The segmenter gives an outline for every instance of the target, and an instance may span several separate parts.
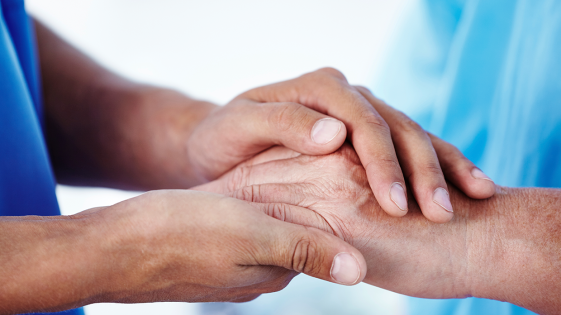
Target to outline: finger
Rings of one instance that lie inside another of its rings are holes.
[[[253,258],[258,265],[270,265],[282,267],[309,275],[324,280],[345,285],[354,285],[362,281],[366,274],[366,263],[361,253],[355,248],[337,237],[317,229],[284,222],[270,218],[271,219],[255,238],[258,242]]]
[[[333,69],[325,68],[296,79],[260,88],[247,92],[247,96],[258,101],[285,101],[301,103],[315,110],[340,120],[345,124],[350,138],[362,164],[365,168],[370,186],[380,206],[389,214],[395,216],[405,215],[407,211],[407,205],[406,188],[403,176],[393,145],[389,128],[384,120],[363,96],[353,87],[349,84],[341,73]]]
[[[356,87],[359,91],[378,111],[391,127],[390,128],[393,141],[402,169],[414,195],[425,217],[434,222],[445,223],[453,218],[453,208],[449,197],[447,184],[440,166],[439,160],[428,135],[420,126],[400,111],[394,109],[375,97],[366,88]]]
[[[273,181],[280,184],[285,183],[296,183],[303,174],[300,170],[302,165],[293,162],[292,160],[271,160],[257,165],[246,164],[242,164],[226,174],[219,179],[202,185],[190,188],[191,190],[211,192],[221,194],[231,194],[232,192],[241,193],[243,192],[242,188],[249,187],[255,185],[269,183]],[[270,167],[268,163],[275,163],[274,167]],[[238,199],[246,200],[241,195]]]
[[[314,200],[307,200],[307,195],[303,191],[300,184],[292,184],[273,183],[269,184],[260,184],[244,186],[239,189],[229,192],[226,195],[233,198],[253,203],[279,203],[288,204],[304,208],[311,206]]]
[[[274,218],[282,221],[315,228],[327,232],[343,239],[344,237],[340,230],[334,229],[325,218],[318,213],[307,208],[313,205],[316,201],[307,199],[307,194],[303,192],[300,184],[263,184],[259,185],[246,186],[227,194],[230,197],[246,201],[256,208],[261,210],[266,214]]]
[[[219,179],[190,189],[194,190],[212,192],[222,194],[227,194],[247,186],[269,183],[296,183],[302,180],[309,180],[313,176],[312,170],[308,167],[314,167],[314,164],[307,165],[307,168],[303,170],[302,164],[295,162],[295,160],[289,158],[289,152],[283,151],[287,153],[287,159],[279,160],[268,158],[263,159],[263,161],[268,160],[267,162],[262,162],[258,156],[259,164],[251,165],[254,163],[242,164],[226,174]],[[274,163],[273,167],[269,163]]]
[[[252,134],[256,137],[255,142],[260,143],[264,146],[269,147],[274,144],[281,145],[301,153],[312,155],[319,155],[331,153],[338,149],[344,143],[346,136],[346,126],[340,121],[299,104],[290,102],[282,102],[280,103],[267,103],[257,104],[258,109],[254,111],[253,117],[249,118],[253,125]]]
[[[477,199],[485,199],[493,196],[496,188],[494,182],[461,153],[456,147],[445,141],[429,133],[430,138],[437,155],[438,155],[442,169],[446,178],[456,186],[468,196]]]
[[[250,204],[256,208],[259,209],[269,216],[282,221],[315,228],[337,236],[327,221],[320,215],[317,212],[301,207],[279,202],[271,203],[251,202]]]
[[[190,142],[193,146],[189,152],[189,157],[195,165],[206,165],[197,175],[206,180],[211,180],[220,176],[236,165],[251,158],[256,154],[274,145],[281,145],[301,153],[312,155],[319,155],[328,154],[338,149],[346,139],[346,127],[342,122],[299,104],[290,102],[257,102],[245,99],[241,96],[238,104],[235,99],[230,109],[210,116],[203,126],[198,127],[192,136]],[[196,154],[202,151],[207,154]]]
[[[299,156],[302,154],[286,147],[279,146],[275,146],[263,152],[251,159],[244,162],[239,165],[244,166],[252,166],[274,161],[291,159]]]

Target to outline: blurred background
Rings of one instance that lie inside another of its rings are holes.
[[[390,45],[404,11],[414,5],[415,0],[345,0],[286,0],[282,1],[232,0],[188,1],[184,0],[27,0],[26,4],[30,13],[40,19],[73,44],[110,69],[135,80],[174,88],[195,97],[223,104],[248,89],[274,82],[289,79],[325,66],[335,67],[343,72],[351,83],[370,87],[376,80]],[[209,314],[213,315],[242,314],[308,315],[319,314],[406,314],[405,298],[399,295],[363,284],[351,288],[339,286],[301,275],[282,292],[264,295],[252,302],[241,304],[210,304],[162,303],[130,305],[100,304],[86,306],[87,315],[140,314]],[[82,188],[59,186],[57,192],[62,212],[67,215],[93,207],[110,205],[134,196],[139,193],[97,188]]]

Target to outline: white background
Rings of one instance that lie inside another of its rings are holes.
[[[403,9],[411,0],[382,1],[378,0],[291,0],[275,1],[253,0],[214,0],[202,1],[168,0],[27,0],[28,10],[68,40],[109,68],[133,79],[175,88],[193,96],[222,104],[247,89],[273,82],[288,79],[325,66],[332,66],[342,71],[350,82],[367,86],[374,80]],[[58,186],[57,193],[63,214],[72,214],[91,207],[109,205],[137,194],[107,189],[78,188]],[[198,314],[197,304],[173,303],[155,303],[138,305],[99,304],[86,307],[87,314]],[[378,305],[379,314],[397,314],[403,311],[403,300],[400,296],[365,285],[361,285],[355,290],[370,303]]]

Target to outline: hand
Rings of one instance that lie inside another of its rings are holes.
[[[446,224],[435,224],[424,219],[414,201],[410,200],[411,212],[401,219],[390,217],[381,210],[368,186],[365,172],[356,154],[349,146],[345,145],[336,153],[325,156],[304,156],[284,148],[274,148],[245,163],[215,182],[199,187],[199,189],[223,193],[252,202],[270,215],[284,221],[320,228],[342,238],[362,252],[367,262],[368,272],[364,282],[407,295],[428,298],[458,298],[473,296],[511,302],[539,313],[558,314],[561,307],[558,297],[561,292],[561,277],[558,271],[561,260],[558,250],[561,246],[561,238],[557,232],[561,223],[561,215],[558,210],[561,190],[543,189],[513,189],[499,187],[495,197],[485,200],[471,200],[451,186],[452,203],[457,211],[453,220]]]
[[[378,202],[388,214],[401,217],[407,213],[406,178],[425,216],[434,222],[446,222],[452,218],[452,208],[444,175],[472,198],[488,198],[494,194],[494,183],[480,171],[453,146],[427,133],[408,117],[377,99],[367,89],[349,85],[344,76],[336,70],[327,68],[313,72],[292,80],[254,89],[242,94],[223,107],[217,109],[200,122],[189,138],[187,151],[194,168],[203,182],[215,179],[239,163],[274,145],[282,145],[301,153],[312,155],[328,154],[339,148],[347,137],[351,140],[361,162],[365,167],[368,180]]]
[[[353,285],[361,281],[366,272],[364,259],[356,249],[337,238],[314,228],[308,228],[272,219],[248,203],[214,194],[190,191],[153,191],[97,212],[98,220],[114,222],[116,226],[125,227],[118,238],[124,242],[131,241],[140,252],[133,253],[139,257],[130,257],[130,252],[123,256],[121,262],[134,258],[136,269],[133,265],[122,282],[127,296],[119,296],[117,300],[131,302],[142,302],[150,300],[202,301],[248,301],[261,294],[280,290],[299,272],[332,282]],[[332,264],[336,256],[346,259],[342,270]]]
[[[36,218],[11,218],[0,220],[0,244],[4,250],[0,255],[0,283],[11,283],[0,287],[0,314],[43,310],[54,311],[96,302],[133,303],[163,301],[182,301],[195,302],[226,301],[239,302],[251,300],[263,293],[278,291],[285,287],[298,272],[336,283],[351,285],[361,282],[366,273],[366,264],[361,253],[341,239],[317,229],[279,221],[270,217],[246,202],[210,193],[179,190],[153,191],[109,207],[92,209],[70,217]],[[15,231],[20,235],[17,242],[7,236]]]
[[[382,211],[369,187],[364,169],[357,155],[347,144],[331,155],[321,156],[305,156],[281,147],[274,148],[241,165],[218,180],[195,189],[220,193],[251,202],[268,214],[280,220],[318,228],[338,236],[362,252],[368,265],[368,271],[364,282],[407,295],[430,298],[452,298],[469,296],[470,292],[466,286],[467,261],[465,240],[469,236],[464,221],[461,216],[444,225],[432,223],[424,219],[418,208],[412,208],[409,214],[402,218],[391,217]]]
[[[305,154],[328,154],[340,147],[346,138],[352,142],[365,169],[371,187],[377,200],[385,211],[394,216],[404,216],[408,210],[406,179],[425,216],[434,222],[446,222],[453,216],[444,176],[469,196],[475,198],[489,198],[494,192],[494,184],[455,148],[429,135],[408,117],[376,99],[366,88],[351,86],[339,71],[328,68],[309,73],[295,79],[254,89],[242,94],[221,109],[211,103],[195,100],[175,91],[139,84],[114,74],[99,65],[64,41],[36,20],[37,34],[45,103],[45,124],[48,148],[58,182],[70,184],[104,186],[140,190],[175,188],[188,188],[216,178],[239,163],[274,145],[283,145]]]
[[[211,103],[195,100],[175,91],[140,84],[111,73],[71,46],[36,20],[37,34],[45,103],[45,124],[48,148],[57,179],[60,183],[113,187],[138,190],[148,190],[172,188],[188,188],[216,178],[239,163],[274,145],[283,145],[305,154],[327,154],[339,148],[347,137],[353,144],[366,171],[374,195],[384,210],[393,216],[403,216],[407,211],[406,178],[425,216],[436,223],[451,220],[452,211],[443,174],[472,198],[488,198],[494,193],[494,185],[479,170],[453,147],[430,136],[406,116],[386,105],[364,88],[351,86],[339,71],[328,68],[309,73],[295,79],[251,90],[242,94],[221,109]]]

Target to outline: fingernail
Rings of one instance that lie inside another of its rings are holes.
[[[355,284],[358,280],[360,276],[360,270],[358,262],[355,257],[348,253],[343,252],[336,255],[333,261],[331,271],[331,277],[337,282],[341,284],[347,285],[351,285]]]
[[[433,202],[440,206],[441,207],[445,210],[449,212],[453,212],[453,209],[450,200],[448,192],[443,188],[438,188],[434,191],[433,198]]]
[[[390,189],[390,198],[399,209],[403,211],[407,211],[407,200],[403,186],[400,183],[396,182],[397,183],[393,183]]]
[[[337,120],[329,118],[324,118],[326,119],[321,119],[316,122],[312,128],[311,137],[314,142],[318,144],[326,144],[333,140],[340,131],[342,126],[341,122]]]
[[[492,182],[494,181],[479,169],[478,168],[474,168],[473,170],[472,168],[471,175],[476,179],[480,179],[487,180]]]

